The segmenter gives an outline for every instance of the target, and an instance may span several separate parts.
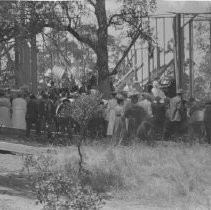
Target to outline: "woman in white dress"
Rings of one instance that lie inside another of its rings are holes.
[[[0,91],[0,124],[1,126],[10,127],[11,125],[11,115],[10,110],[11,112],[11,106],[10,99],[6,97],[5,96],[4,92],[2,91]]]
[[[25,117],[27,109],[27,103],[25,99],[23,98],[21,93],[18,93],[17,98],[13,99],[12,106],[12,127],[14,128],[21,129],[25,130],[26,128],[26,124]]]
[[[117,105],[117,101],[115,97],[116,95],[116,93],[112,93],[112,100],[111,98],[108,102],[108,106],[106,112],[107,113],[106,116],[107,114],[106,118],[108,122],[107,132],[107,136],[110,137],[113,135],[114,128],[115,118],[116,117],[115,114],[115,108]]]
[[[153,83],[153,87],[151,91],[155,99],[155,97],[160,97],[161,98],[161,102],[163,102],[163,101],[166,97],[164,92],[160,89],[160,85],[159,85],[158,81],[154,81]]]

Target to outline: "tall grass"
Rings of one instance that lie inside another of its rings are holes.
[[[86,146],[82,147],[84,162],[85,160],[85,165],[91,172],[91,176],[87,182],[96,190],[100,192],[104,192],[108,191],[118,198],[131,199],[139,199],[142,203],[167,204],[176,204],[181,203],[203,205],[209,206],[209,197],[211,194],[211,147],[200,145],[187,146],[183,144],[171,145],[166,146],[160,145],[154,147],[150,147],[143,145],[136,145],[128,147],[90,146]],[[77,163],[78,159],[77,148],[63,148],[57,149],[57,153],[55,157],[58,161],[58,165],[70,171],[73,169],[77,169]]]

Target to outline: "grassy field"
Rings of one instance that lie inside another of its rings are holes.
[[[211,195],[211,147],[204,145],[197,145],[189,146],[182,144],[173,144],[162,144],[152,147],[141,145],[136,145],[129,147],[113,147],[102,145],[83,146],[82,150],[84,162],[84,166],[92,172],[92,176],[87,182],[93,186],[93,188],[99,192],[109,192],[116,199],[132,200],[141,202],[144,205],[171,206],[180,205],[183,209],[187,209],[191,206],[197,207],[202,206],[206,209],[211,209],[211,205],[210,201]],[[77,169],[79,157],[78,157],[77,148],[58,148],[53,156],[58,162],[58,166],[69,172],[73,171]]]

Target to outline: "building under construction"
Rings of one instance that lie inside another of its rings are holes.
[[[149,24],[149,28],[153,28],[153,34],[154,42],[149,41],[140,46],[137,42],[131,50],[127,59],[126,60],[127,66],[129,70],[116,81],[116,86],[125,85],[129,81],[137,81],[143,86],[150,83],[154,80],[168,79],[168,76],[176,80],[176,89],[180,88],[185,89],[189,97],[194,97],[194,39],[193,41],[194,34],[194,23],[203,22],[209,25],[210,29],[210,38],[211,36],[211,13],[170,13],[163,15],[154,15],[147,17]],[[188,83],[188,87],[184,87],[187,85],[184,79],[185,65],[188,60],[188,77],[189,75]]]

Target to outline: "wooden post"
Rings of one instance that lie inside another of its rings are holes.
[[[150,65],[151,64],[150,61],[150,54],[149,50],[151,46],[150,47],[151,44],[149,40],[148,42],[148,82],[150,83],[151,82],[151,78]],[[150,20],[148,16],[148,33],[150,33]]]
[[[154,64],[155,60],[154,56],[155,54],[153,52],[152,63],[152,70],[154,73]]]
[[[134,77],[135,81],[138,81],[138,77],[137,72],[138,71],[137,66],[137,50],[135,44],[134,45]]]
[[[143,64],[143,44],[141,42],[141,61]],[[142,89],[143,87],[143,66],[142,64],[141,70],[141,74],[142,82],[141,81],[142,85]]]
[[[2,55],[1,57],[3,46],[2,48],[2,43],[0,43],[0,77],[1,75],[2,71],[1,73],[2,69],[2,65],[1,63],[2,59]]]
[[[181,24],[181,14],[176,14],[175,22],[174,26],[175,36],[174,35],[175,43],[175,62],[175,66],[176,84],[177,90],[183,88],[182,80],[183,72],[183,60],[182,58],[184,50],[183,47],[182,41]]]
[[[164,49],[164,66],[166,62],[165,57],[165,43],[166,45],[165,41],[166,37],[165,36],[165,18],[163,18],[163,43],[164,47],[163,45]]]
[[[211,64],[211,20],[210,22],[210,53],[209,51],[210,55],[210,60],[209,64]],[[211,97],[210,98],[211,94],[211,91],[210,93],[211,89],[211,83],[210,81],[209,88],[209,96],[208,96],[210,101]]]
[[[157,56],[156,54],[157,60],[156,77],[158,76],[158,72],[160,71],[160,49],[158,45],[158,32],[157,28],[158,26],[157,25],[158,21],[156,17],[156,50]]]
[[[193,83],[194,81],[193,65],[193,22],[192,19],[189,23],[189,63],[190,61],[189,65],[190,71],[189,77],[190,75],[190,97],[192,98],[194,95],[193,91],[194,87]]]
[[[151,81],[151,77],[150,66],[151,62],[150,64],[150,59],[149,50],[148,52],[148,81],[150,82]],[[148,42],[148,46],[149,48],[149,44]]]

